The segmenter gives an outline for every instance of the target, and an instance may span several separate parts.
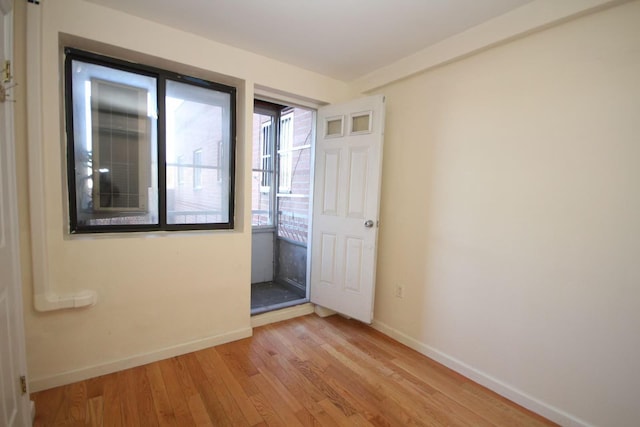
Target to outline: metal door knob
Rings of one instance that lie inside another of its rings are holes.
[[[374,221],[372,220],[367,220],[366,222],[365,220],[364,226],[368,228],[372,228],[374,225]]]

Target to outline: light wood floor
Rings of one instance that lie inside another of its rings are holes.
[[[311,315],[255,329],[253,337],[163,361],[32,394],[36,406],[36,426],[90,425],[109,426],[308,426],[312,425],[329,426],[537,426],[553,424],[366,326],[337,316],[324,319]]]

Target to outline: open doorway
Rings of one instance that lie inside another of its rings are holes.
[[[315,126],[315,111],[308,109],[256,100],[254,104],[253,131],[252,188],[252,254],[251,315],[309,302],[307,257],[310,232],[310,207],[312,167],[312,144]]]

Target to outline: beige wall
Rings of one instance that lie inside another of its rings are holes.
[[[380,89],[387,97],[387,124],[375,318],[377,327],[514,399],[566,424],[581,421],[598,425],[633,425],[640,417],[636,402],[640,354],[640,190],[640,119],[640,1],[635,1],[546,30]],[[250,109],[254,85],[319,101],[341,101],[353,87],[294,67],[76,0],[44,1],[44,136],[48,251],[52,282],[62,291],[90,288],[98,292],[98,304],[92,308],[42,314],[33,311],[27,186],[25,104],[16,103],[23,273],[29,376],[38,388],[249,333],[250,235],[249,231]],[[238,191],[238,231],[162,237],[115,237],[69,241],[65,236],[58,42],[60,32],[117,46],[168,62],[224,75],[240,88],[240,109]],[[24,2],[17,2],[16,75],[24,80]],[[404,299],[394,298],[394,285],[404,285]],[[16,87],[16,99],[25,99],[24,86]]]
[[[17,105],[17,136],[26,335],[29,375],[33,391],[39,389],[245,336],[250,335],[250,185],[251,109],[254,84],[321,102],[333,102],[347,97],[347,84],[297,68],[78,0],[43,1],[42,59],[43,152],[46,201],[39,201],[46,212],[47,257],[50,283],[60,293],[89,289],[98,292],[98,304],[90,308],[42,313],[34,311],[29,220],[25,104]],[[115,46],[114,52],[161,66],[181,68],[176,70],[215,78],[239,87],[236,217],[237,229],[231,232],[213,232],[70,238],[67,233],[64,175],[64,146],[61,135],[60,34],[67,40],[86,39]],[[25,14],[27,2],[16,2],[16,81],[25,82]],[[25,100],[23,88],[17,93]]]
[[[380,89],[387,99],[387,111],[375,318],[377,327],[508,395],[553,416],[566,425],[579,419],[600,426],[631,426],[640,423],[638,399],[640,344],[640,2],[634,1],[527,37]],[[394,297],[394,285],[404,284],[404,299]]]

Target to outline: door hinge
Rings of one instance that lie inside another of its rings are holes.
[[[27,392],[27,387],[26,376],[20,376],[20,383],[22,395],[25,395]]]
[[[11,61],[6,59],[2,65],[1,76],[3,84],[4,83],[6,83],[10,82],[13,77],[11,73]]]

